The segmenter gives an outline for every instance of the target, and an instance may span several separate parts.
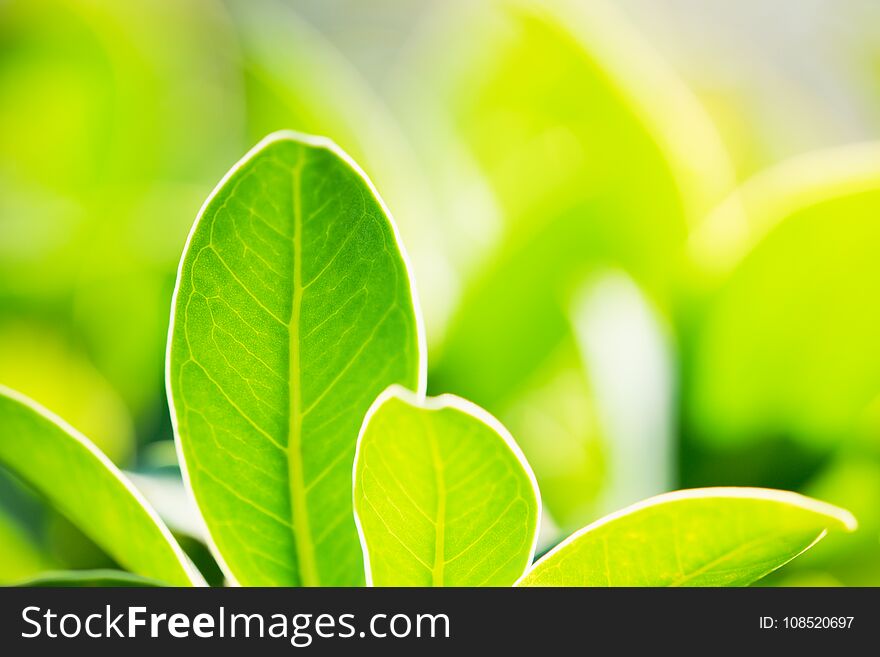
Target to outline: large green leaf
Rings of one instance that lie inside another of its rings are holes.
[[[755,176],[713,214],[689,244],[695,268],[692,278],[701,282],[703,299],[694,312],[694,332],[686,390],[687,414],[700,440],[716,446],[759,442],[770,437],[790,437],[806,445],[829,445],[860,432],[880,391],[880,260],[877,256],[880,230],[880,144],[866,144],[802,156]]]
[[[56,508],[123,567],[139,575],[177,585],[200,584],[201,579],[165,526],[121,472],[92,443],[61,420],[14,391],[0,386],[0,463],[43,495]]]
[[[407,267],[391,220],[368,179],[347,156],[328,140],[283,132],[267,137],[230,171],[205,204],[195,224],[181,262],[169,340],[168,384],[181,452],[192,490],[205,520],[219,560],[230,579],[245,585],[358,585],[364,582],[362,558],[352,510],[351,473],[358,430],[368,406],[389,384],[423,387],[421,333]]]
[[[360,435],[354,473],[354,500],[371,586],[510,586],[522,575],[534,556],[540,512],[540,496],[533,474],[509,432],[483,410],[451,394],[426,400],[396,386],[379,397],[367,415]]]
[[[792,560],[834,529],[854,530],[857,522],[850,513],[837,507],[789,492],[746,488],[709,488],[680,491],[655,497],[603,518],[574,534],[538,561],[518,584],[522,586],[741,586],[750,584]]]

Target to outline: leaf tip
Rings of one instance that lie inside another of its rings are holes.
[[[849,511],[841,507],[804,495],[789,491],[773,489],[744,487],[717,487],[711,488],[684,490],[658,497],[663,498],[669,496],[694,497],[748,497],[758,499],[763,499],[796,506],[832,520],[836,521],[836,525],[829,525],[828,529],[841,529],[847,532],[854,532],[858,527],[858,522],[855,516]]]

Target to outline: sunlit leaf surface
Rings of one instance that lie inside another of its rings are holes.
[[[530,469],[507,431],[485,412],[457,397],[446,396],[424,400],[402,389],[393,388],[379,398],[368,415],[360,436],[355,467],[355,506],[370,571],[370,583],[377,586],[510,586],[521,576],[534,554],[540,509],[539,492]]]
[[[360,170],[331,142],[278,132],[257,145],[221,182],[198,217],[181,263],[170,334],[168,380],[181,451],[194,495],[227,576],[244,585],[359,585],[365,578],[352,509],[351,472],[357,435],[364,414],[377,395],[393,382],[414,388],[420,385],[420,337],[409,276],[393,226],[378,196]]]
[[[539,560],[520,582],[520,586],[742,586],[750,584],[795,558],[832,530],[853,530],[857,523],[848,511],[792,493],[762,489],[736,488],[712,488],[681,491],[658,496],[606,517],[576,533]]]

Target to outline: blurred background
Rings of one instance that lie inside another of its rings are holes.
[[[95,441],[141,487],[212,581],[220,580],[179,480],[163,384],[164,348],[177,260],[200,204],[231,165],[265,134],[282,127],[329,136],[351,154],[371,176],[398,223],[414,269],[427,327],[430,393],[455,392],[487,408],[508,426],[536,470],[546,506],[542,548],[603,514],[667,489],[715,485],[754,485],[797,490],[849,508],[861,522],[856,534],[831,538],[765,582],[772,585],[880,585],[880,34],[880,5],[874,0],[674,0],[570,1],[330,0],[0,0],[0,380],[54,410]],[[0,583],[18,580],[44,569],[106,566],[108,558],[10,476],[0,472]]]

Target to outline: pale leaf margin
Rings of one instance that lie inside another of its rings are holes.
[[[204,539],[211,553],[224,575],[227,585],[236,587],[240,585],[216,544],[194,494],[181,443],[171,381],[171,350],[175,328],[175,318],[185,257],[206,210],[230,179],[268,146],[279,141],[292,141],[308,147],[323,149],[337,156],[358,175],[367,187],[383,212],[390,226],[407,274],[416,322],[418,357],[418,394],[423,397],[427,388],[427,349],[424,322],[416,286],[413,268],[393,216],[368,175],[349,155],[330,138],[303,133],[292,130],[279,130],[264,137],[227,171],[203,203],[190,230],[180,257],[172,298],[166,347],[165,370],[165,385],[178,461],[185,488],[196,509],[199,519],[206,529]],[[354,513],[359,535],[363,546],[362,535],[356,513]]]
[[[452,394],[447,393],[434,397],[427,397],[422,386],[419,392],[413,392],[398,384],[393,384],[380,394],[367,411],[358,436],[352,474],[352,497],[355,522],[363,555],[366,586],[373,587],[372,575],[368,548],[356,505],[356,478],[362,443],[364,436],[373,416],[384,403],[391,399],[397,399],[421,409],[435,411],[449,408],[460,411],[483,423],[502,438],[508,448],[521,465],[528,476],[537,504],[537,516],[526,568],[520,579],[531,569],[536,551],[543,512],[543,508],[539,486],[531,466],[513,437],[503,424],[486,410],[467,400]]]
[[[536,561],[514,585],[518,587],[531,570],[552,557],[567,546],[584,535],[614,521],[642,510],[670,502],[694,499],[732,498],[737,499],[766,500],[792,505],[815,512],[835,520],[848,532],[855,531],[859,525],[853,513],[831,504],[789,491],[749,487],[707,487],[709,488],[685,489],[662,494],[643,500],[603,517],[572,534]],[[808,546],[779,566],[782,567],[810,549],[827,535],[828,530],[824,529]]]
[[[29,408],[60,428],[92,454],[128,491],[134,499],[143,509],[158,528],[162,536],[169,545],[194,586],[208,586],[201,573],[197,570],[171,533],[167,526],[141,492],[121,470],[88,438],[62,418],[21,393],[17,391],[0,384],[0,393]]]

